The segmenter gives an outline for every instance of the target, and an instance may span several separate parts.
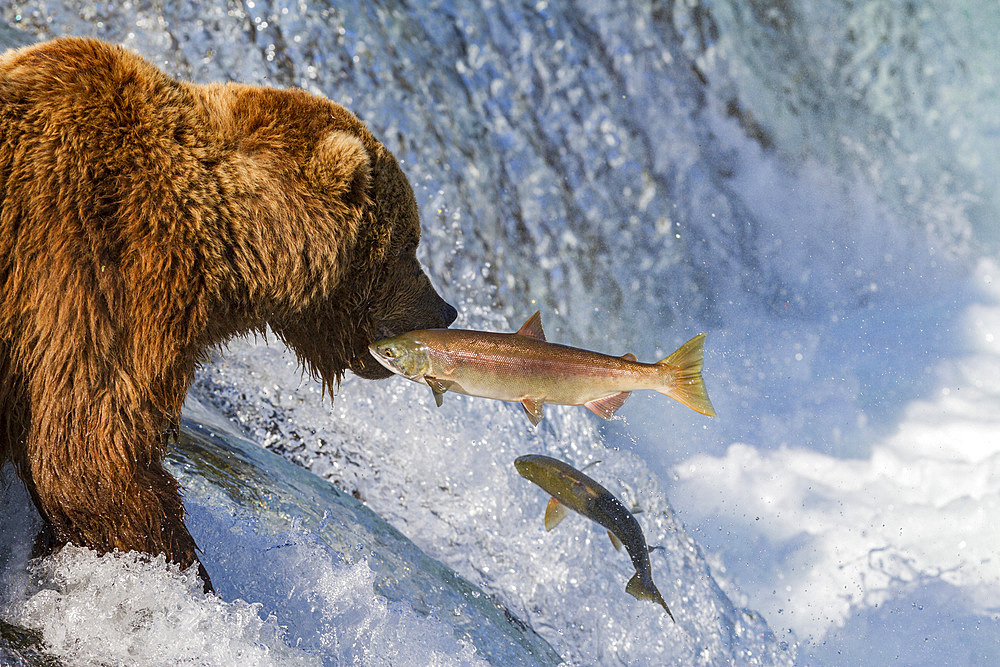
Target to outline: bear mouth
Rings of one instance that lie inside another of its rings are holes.
[[[376,380],[391,377],[394,373],[381,364],[369,351],[368,346],[373,343],[409,331],[419,328],[447,328],[457,317],[456,309],[438,297],[443,306],[437,316],[423,323],[423,326],[407,326],[414,323],[404,323],[396,321],[383,322],[377,326],[372,334],[372,340],[367,343],[362,351],[358,352],[349,367],[352,372],[362,378]]]
[[[396,334],[384,324],[377,327],[370,342],[356,355],[350,366],[352,372],[362,378],[376,380],[390,377],[394,374],[384,366],[369,352],[368,345],[376,341],[391,337]]]
[[[366,348],[363,354],[357,357],[350,367],[352,372],[362,378],[373,380],[386,379],[394,374],[375,359]]]

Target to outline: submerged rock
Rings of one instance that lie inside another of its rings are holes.
[[[0,665],[15,667],[27,666],[50,667],[57,667],[62,664],[59,660],[45,653],[41,633],[6,622],[0,619]]]
[[[363,561],[373,573],[373,590],[391,603],[452,626],[454,637],[475,646],[476,655],[495,664],[557,664],[562,661],[556,651],[529,626],[500,603],[438,561],[429,556],[362,503],[317,476],[236,435],[197,402],[189,399],[176,446],[170,448],[167,459],[169,470],[184,487],[187,507],[206,500],[215,508],[227,505],[219,494],[224,494],[235,508],[253,508],[258,533],[293,536],[273,549],[292,545],[288,542],[313,541],[333,551],[347,568]],[[218,572],[213,566],[226,562],[226,555],[215,550],[213,535],[202,536],[198,520],[188,522],[205,555],[203,559],[224,598],[228,587],[241,588],[241,582],[230,582],[231,571]]]
[[[201,549],[200,555],[216,585],[217,595],[205,595],[193,568],[183,572],[163,559],[118,552],[103,555],[71,545],[44,559],[29,561],[28,550],[41,522],[8,465],[0,482],[0,642],[0,664],[26,665],[91,664],[161,664],[192,661],[223,665],[236,659],[246,664],[398,664],[411,658],[422,664],[560,664],[560,655],[526,623],[486,593],[428,555],[364,505],[330,483],[235,434],[220,418],[190,399],[176,443],[169,448],[166,465],[184,487],[187,522]]]

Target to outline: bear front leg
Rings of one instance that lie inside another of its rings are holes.
[[[12,362],[8,343],[0,338],[0,469],[7,463],[13,464],[15,471],[23,483],[33,503],[41,514],[39,499],[33,483],[27,457],[27,445],[30,422],[30,410],[22,375]],[[51,524],[42,515],[43,519],[42,526],[34,540],[31,553],[33,558],[49,553],[54,550],[54,537]]]
[[[163,469],[159,457],[161,446],[159,433],[151,437],[147,447],[137,447],[133,439],[127,447],[115,447],[122,434],[103,432],[107,439],[99,442],[97,434],[103,431],[92,423],[89,433],[75,442],[52,436],[41,440],[29,438],[29,464],[36,505],[51,527],[51,547],[72,543],[104,553],[114,550],[161,554],[184,569],[197,562],[206,593],[213,590],[207,572],[196,556],[196,544],[183,523],[184,512],[177,482]]]

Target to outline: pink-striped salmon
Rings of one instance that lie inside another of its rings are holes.
[[[388,369],[409,379],[429,386],[439,407],[444,393],[451,391],[476,396],[521,403],[533,425],[543,418],[543,404],[583,405],[602,418],[611,419],[633,390],[653,390],[674,398],[692,409],[708,416],[716,415],[702,380],[704,334],[697,335],[663,360],[651,364],[638,362],[631,353],[618,357],[547,342],[541,324],[540,312],[536,312],[515,334],[449,329],[433,329],[414,331],[378,341],[370,346],[370,353]]]

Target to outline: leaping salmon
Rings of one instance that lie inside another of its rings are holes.
[[[521,476],[536,484],[551,495],[544,517],[545,530],[551,530],[565,517],[567,508],[575,511],[605,528],[617,550],[624,544],[636,571],[627,584],[625,591],[637,599],[653,601],[661,605],[673,621],[673,615],[652,580],[648,548],[640,526],[634,517],[615,496],[593,479],[563,461],[542,455],[525,455],[515,459],[515,466]]]
[[[716,415],[702,379],[704,334],[697,335],[663,360],[652,364],[639,362],[632,353],[619,357],[547,342],[542,328],[540,312],[535,312],[515,334],[449,329],[433,329],[414,331],[378,341],[369,346],[371,354],[387,368],[397,374],[430,387],[438,407],[447,391],[501,400],[520,402],[534,426],[544,417],[543,404],[583,405],[602,418],[611,419],[633,390],[653,390],[671,397],[692,409],[708,416]]]

